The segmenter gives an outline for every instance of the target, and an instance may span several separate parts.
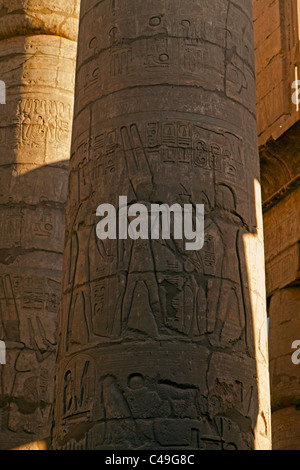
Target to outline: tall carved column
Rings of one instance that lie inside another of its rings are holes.
[[[53,449],[235,449],[270,448],[270,427],[262,229],[255,106],[254,55],[251,1],[197,0],[155,0],[151,1],[83,0],[81,13],[73,137],[68,200],[63,293],[61,309],[53,440]],[[183,240],[98,240],[96,230],[99,219],[95,215],[98,206],[106,202],[118,208],[120,196],[127,196],[129,206],[138,201],[148,208],[154,203],[205,204],[205,243],[202,250],[186,252]]]
[[[54,392],[55,357],[64,234],[65,210],[74,95],[74,85],[79,7],[79,1],[0,0],[0,78],[6,85],[6,105],[0,105],[0,339],[5,341],[7,352],[6,365],[0,366],[0,449],[10,449],[25,445],[29,449],[31,442],[42,440],[50,436],[51,420]]]

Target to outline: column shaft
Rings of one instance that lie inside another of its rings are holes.
[[[48,438],[50,434],[51,417],[54,395],[54,372],[64,233],[69,157],[73,111],[75,66],[79,1],[12,1],[5,0],[1,3],[0,32],[0,79],[5,83],[6,95],[6,104],[0,105],[0,339],[4,341],[7,349],[6,365],[0,366],[0,449],[7,450],[25,445],[30,449],[30,443]]]
[[[236,449],[270,448],[264,271],[259,188],[259,168],[255,111],[254,55],[251,1],[200,0],[102,1],[82,1],[77,69],[75,107],[67,218],[63,295],[61,307],[53,449],[139,449],[143,448]],[[130,208],[135,203],[143,204],[149,213],[152,204],[205,205],[205,243],[201,250],[187,251],[184,239],[98,239],[96,228],[99,219],[95,215],[98,205],[108,203],[118,208],[120,196],[126,196]]]

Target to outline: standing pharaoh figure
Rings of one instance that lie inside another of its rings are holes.
[[[54,395],[54,382],[58,316],[60,292],[69,160],[73,111],[79,8],[79,0],[64,1],[48,0],[0,0],[0,53],[1,61],[0,80],[5,84],[6,98],[5,103],[0,105],[0,339],[6,343],[6,364],[0,366],[0,449],[7,450],[24,446],[29,449],[32,442],[49,439]]]
[[[83,0],[81,7],[72,148],[70,169],[63,285],[60,316],[52,449],[270,449],[270,424],[263,251],[255,104],[254,55],[251,1],[203,0],[129,0]],[[120,234],[114,239],[98,240],[97,235],[97,206],[110,203],[118,210],[119,196],[127,197],[128,207],[138,202],[148,209],[154,204],[205,205],[205,240],[202,250],[186,251],[185,239],[124,239]]]

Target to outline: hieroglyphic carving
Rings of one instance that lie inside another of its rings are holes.
[[[27,98],[19,101],[17,105],[17,113],[14,117],[14,126],[5,128],[11,119],[10,114],[11,105],[8,109],[5,109],[0,121],[2,133],[1,144],[13,145],[16,149],[29,147],[30,148],[38,148],[47,144],[64,146],[68,145],[71,126],[72,110],[70,105],[60,102],[49,100],[44,100]]]
[[[208,405],[204,377],[198,385],[178,382],[168,379],[169,373],[165,371],[166,380],[158,378],[146,371],[147,366],[138,366],[140,356],[136,362],[137,372],[128,373],[128,367],[117,377],[110,374],[101,375],[105,368],[104,364],[96,371],[93,357],[85,354],[77,354],[71,361],[66,362],[62,379],[59,405],[61,412],[60,419],[65,431],[65,443],[62,449],[122,449],[126,442],[126,447],[132,449],[149,449],[149,438],[160,448],[170,449],[182,446],[194,449],[209,450],[238,449],[242,443],[239,428],[231,418],[226,417],[226,410],[232,406],[232,397],[234,397],[236,409],[244,409],[247,416],[253,416],[253,410],[249,411],[252,393],[242,389],[243,385],[230,380],[217,382],[216,389],[212,389],[211,400]],[[86,427],[85,435],[76,443],[67,437],[74,422]],[[117,359],[115,350],[103,354],[102,359],[106,364],[110,354]],[[168,353],[164,350],[162,365],[163,369],[168,365],[164,361]],[[222,388],[222,403],[217,399]],[[145,351],[141,357],[148,357],[150,351]],[[186,349],[185,353],[191,358],[192,352]],[[214,413],[218,410],[217,418],[213,419]],[[98,399],[92,400],[95,392]],[[174,371],[172,365],[170,378]],[[97,424],[91,427],[94,420]]]
[[[111,76],[114,77],[121,75],[130,73],[131,66],[132,62],[132,48],[122,44],[122,39],[118,39],[118,29],[119,28],[115,27],[110,30],[109,34],[110,38],[111,55],[110,72]]]
[[[66,421],[70,419],[87,420],[91,411],[91,404],[90,402],[94,393],[95,369],[89,358],[77,358],[77,360],[70,363],[65,373],[64,380],[63,409],[63,416]]]
[[[67,6],[62,2],[52,10],[46,10],[42,1],[33,6],[22,0],[18,0],[13,4],[5,1],[0,22],[0,37],[1,73],[7,85],[7,104],[1,108],[0,119],[0,335],[7,345],[7,364],[0,369],[0,450],[9,450],[32,442],[49,438],[54,394],[53,386],[61,280],[67,177],[73,107],[74,76],[76,55],[75,28],[78,17],[78,0]],[[56,20],[60,23],[60,30],[55,29]]]
[[[60,285],[58,280],[33,276],[29,278],[19,275],[0,276],[1,292],[1,331],[10,348],[15,349],[17,354],[10,351],[8,369],[10,373],[9,381],[4,369],[1,382],[3,395],[7,390],[9,397],[7,409],[2,412],[7,415],[8,429],[17,435],[26,432],[34,435],[37,428],[42,429],[49,420],[53,397],[53,391],[51,384],[54,364],[53,359],[56,339],[55,334],[56,330],[55,321],[58,312]],[[24,411],[22,404],[25,393],[27,403],[45,403],[40,408]],[[0,431],[4,432],[3,426]]]
[[[249,449],[253,448],[257,414],[258,388],[253,332],[255,328],[250,298],[250,279],[256,275],[247,273],[244,236],[256,231],[253,198],[253,180],[258,174],[258,155],[254,156],[252,138],[256,132],[252,113],[253,99],[248,105],[244,94],[230,74],[230,66],[251,71],[253,51],[248,46],[251,13],[250,0],[238,8],[218,0],[195,4],[191,12],[189,3],[165,0],[158,12],[155,4],[132,0],[129,14],[126,6],[99,3],[82,11],[81,41],[88,46],[79,50],[76,101],[71,164],[65,260],[66,271],[63,289],[60,328],[60,343],[57,366],[57,402],[53,435],[53,448],[71,448],[77,445],[89,449],[139,449],[146,448]],[[184,240],[171,239],[97,239],[95,210],[101,202],[113,204],[118,212],[119,195],[127,197],[128,207],[140,202],[149,210],[152,203],[180,204],[205,205],[205,242],[202,250],[186,252]],[[86,363],[91,363],[95,381],[87,400],[89,410],[86,425],[76,422],[76,412],[71,405],[80,393],[72,383],[72,373],[66,375],[69,363],[80,361],[79,382]],[[253,88],[253,76],[245,73],[247,90]],[[66,395],[71,416],[67,416]],[[226,371],[219,370],[224,360]],[[242,42],[234,49],[235,41]],[[217,20],[205,21],[210,16]]]
[[[177,260],[174,256],[174,246],[155,241],[101,241],[97,239],[94,225],[87,231],[80,231],[73,235],[71,243],[69,282],[73,286],[66,344],[68,352],[95,341],[97,336],[109,338],[167,335],[185,335],[195,339],[209,335],[211,345],[227,347],[234,344],[239,350],[252,352],[251,344],[253,340],[247,320],[245,298],[240,286],[246,281],[241,276],[242,248],[240,242],[241,218],[236,213],[238,201],[235,194],[228,184],[227,174],[223,170],[227,161],[236,165],[242,176],[243,172],[242,145],[228,146],[232,153],[220,150],[217,146],[208,153],[211,157],[210,164],[205,164],[204,169],[216,176],[215,166],[221,173],[220,181],[227,182],[217,184],[214,189],[215,199],[212,203],[203,192],[202,201],[206,204],[207,213],[204,250],[187,256],[184,252],[181,243],[176,241]],[[129,178],[136,196],[144,200],[152,190],[153,169],[150,162],[153,142],[149,143],[146,151],[138,127],[134,124],[126,127],[121,127],[119,133],[113,132],[120,167],[125,160]],[[188,125],[178,135],[167,133],[168,144],[172,143],[174,151],[178,149],[178,143],[194,147]],[[75,291],[78,265],[81,269],[81,285],[83,273],[91,282],[90,287],[86,286]],[[218,438],[208,438],[208,448],[226,445]],[[89,181],[89,166],[86,162],[85,179],[81,179],[81,185],[86,186]],[[185,189],[185,194],[176,196],[187,203],[191,197]],[[237,180],[230,173],[231,186]],[[108,280],[107,276],[116,275],[120,269],[119,276]],[[194,126],[202,130],[202,139],[208,130]],[[84,252],[89,255],[83,265]],[[143,268],[144,258],[148,259],[147,266]],[[215,218],[215,211],[221,219]],[[218,162],[214,166],[214,156]],[[79,312],[75,318],[73,311]],[[218,132],[213,135],[225,135]],[[89,160],[92,169],[93,160]],[[86,271],[82,270],[84,264]]]
[[[140,22],[128,26],[123,20],[116,23],[110,23],[104,15],[101,19],[102,27],[100,35],[98,31],[88,31],[88,38],[89,50],[87,54],[87,60],[83,63],[79,60],[78,74],[82,79],[79,84],[82,95],[82,103],[91,102],[95,89],[103,95],[110,89],[118,90],[119,85],[131,87],[138,86],[142,74],[145,82],[157,81],[156,74],[167,75],[167,80],[184,80],[177,74],[178,69],[186,77],[192,78],[196,86],[201,83],[204,87],[209,76],[209,86],[216,90],[224,89],[224,84],[221,76],[224,57],[223,49],[226,39],[227,31],[223,24],[207,24],[200,15],[185,16],[182,12],[177,11],[172,17],[169,13],[145,14]],[[140,41],[132,40],[136,35],[140,36]],[[100,4],[96,9],[101,9]]]

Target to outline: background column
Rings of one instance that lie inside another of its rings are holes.
[[[300,450],[299,406],[300,398],[299,388],[300,374],[300,366],[292,363],[292,356],[296,351],[292,349],[292,344],[300,338],[300,318],[299,313],[300,291],[299,283],[300,265],[299,245],[300,235],[299,225],[300,184],[299,133],[300,129],[299,114],[300,109],[299,86],[294,82],[299,79],[300,61],[300,29],[299,0],[253,0],[256,65],[257,114],[264,221],[266,269],[266,280],[269,320],[269,343],[273,450]]]
[[[277,450],[300,450],[300,436],[299,415],[300,395],[299,391],[300,381],[300,366],[297,360],[293,363],[293,352],[298,357],[297,351],[293,348],[293,343],[300,340],[300,323],[299,319],[300,307],[299,268],[299,216],[300,190],[296,189],[271,208],[265,213],[266,255],[267,290],[269,298],[270,334],[269,344],[270,348],[270,374],[273,436],[273,448]]]
[[[0,367],[0,449],[9,449],[25,445],[29,448],[39,448],[29,444],[49,437],[54,393],[54,373],[58,310],[59,305],[68,167],[73,110],[75,66],[79,9],[79,1],[0,0],[0,78],[6,85],[6,105],[0,105],[0,337],[7,345],[7,364]]]

